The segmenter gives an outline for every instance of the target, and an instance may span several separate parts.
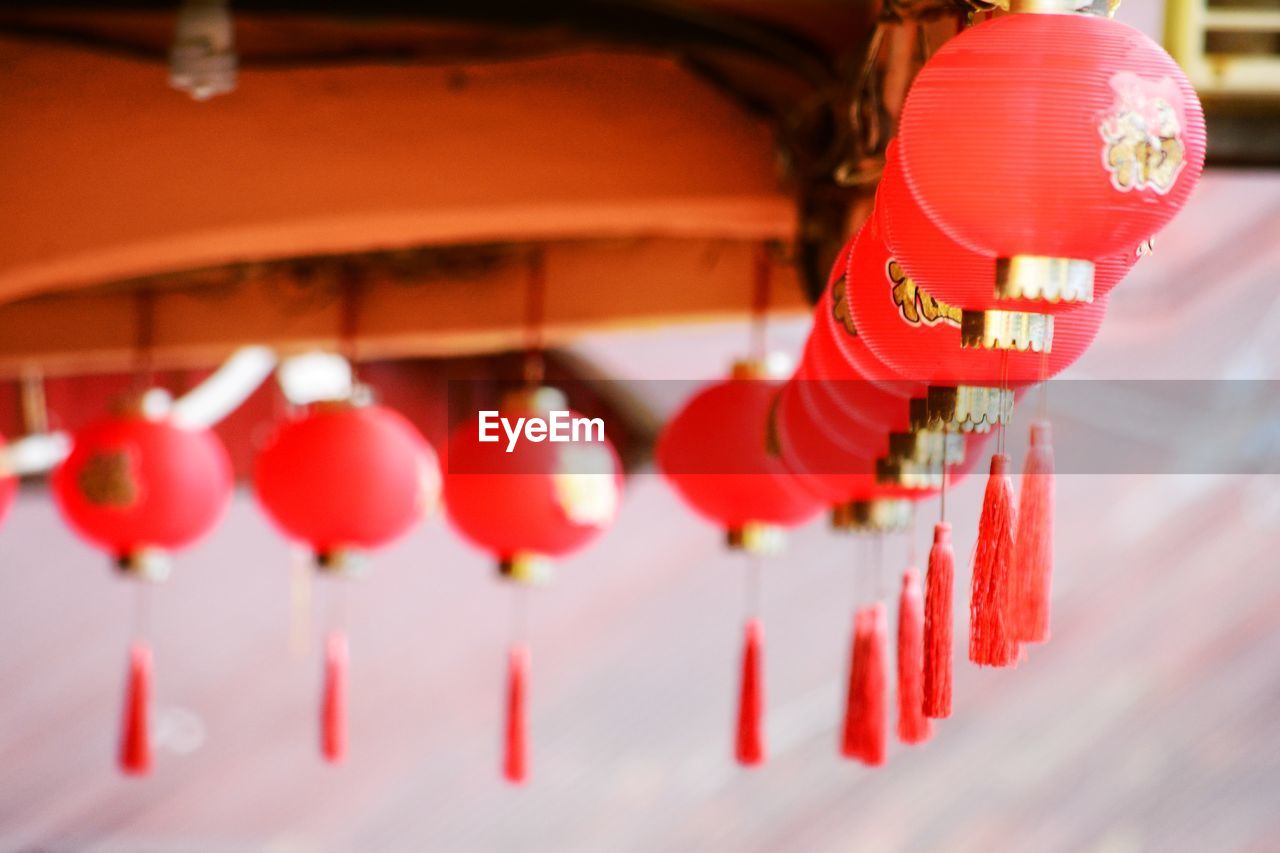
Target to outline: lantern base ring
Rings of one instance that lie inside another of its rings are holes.
[[[157,548],[143,547],[117,557],[115,564],[118,571],[125,575],[147,581],[158,582],[167,579],[171,571],[172,561],[168,552]]]
[[[998,423],[1008,424],[1012,418],[1014,397],[1013,390],[986,386],[959,385],[955,386],[928,386],[926,398],[912,399],[909,404],[911,429],[944,429],[961,432],[986,432]]]
[[[942,430],[927,427],[906,432],[889,432],[889,459],[895,461],[909,461],[919,464],[936,464],[943,463],[951,465],[959,464],[964,461],[964,444],[962,436],[958,433],[949,433]]]
[[[346,547],[337,547],[315,553],[314,559],[317,570],[327,575],[338,577],[356,577],[366,573],[369,565],[367,554],[361,549]]]
[[[877,484],[901,487],[906,489],[935,490],[941,487],[943,479],[942,465],[933,464],[919,464],[910,460],[876,459],[875,474]]]
[[[1012,300],[1020,299],[1050,302],[1091,303],[1094,296],[1094,263],[1087,260],[1029,255],[1016,255],[996,259],[995,295],[1000,299]]]
[[[860,532],[901,532],[910,528],[912,513],[912,503],[904,499],[877,498],[879,499],[853,501],[835,506],[832,510],[830,521],[833,529],[841,531]]]
[[[729,548],[759,555],[778,553],[784,544],[784,534],[782,528],[776,525],[759,522],[747,522],[740,526],[728,528],[726,532],[726,544]]]
[[[993,310],[963,310],[961,324],[961,345],[970,348],[1028,351],[1047,353],[1052,351],[1054,319],[1051,315],[991,309]]]
[[[545,556],[531,552],[519,552],[500,559],[498,565],[498,572],[502,578],[510,581],[528,585],[542,585],[548,582],[552,577],[551,563]]]

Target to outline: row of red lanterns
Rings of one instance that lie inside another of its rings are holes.
[[[584,460],[581,444],[566,459],[564,445],[522,442],[509,454],[500,444],[480,443],[476,419],[459,425],[449,441],[450,464],[443,473],[434,449],[408,420],[390,408],[365,401],[362,388],[350,398],[304,406],[280,425],[256,459],[253,486],[262,508],[287,537],[310,548],[318,571],[345,578],[360,574],[367,554],[404,535],[444,498],[453,527],[495,557],[504,578],[530,584],[546,578],[546,562],[585,546],[613,522],[621,486],[620,462],[608,440],[591,446],[592,459]],[[141,403],[83,428],[73,438],[70,453],[54,471],[51,482],[58,509],[76,532],[112,557],[120,571],[144,581],[162,580],[168,573],[170,553],[187,547],[214,530],[229,505],[234,480],[226,449],[211,430],[182,425],[167,411],[146,411]],[[151,649],[141,636],[131,649],[118,763],[127,774],[146,774],[152,765],[150,737]],[[332,625],[325,640],[320,743],[323,756],[332,763],[343,760],[347,750],[345,689],[348,653],[345,628]],[[504,774],[514,783],[525,779],[527,765],[524,708],[529,653],[522,637],[515,640],[511,653]],[[507,395],[500,414],[513,418],[566,408],[563,395],[547,387]],[[14,479],[0,481],[0,509],[12,502]]]
[[[920,500],[944,491],[976,466],[991,435],[996,436],[973,561],[968,658],[981,666],[1011,666],[1025,656],[1025,644],[1048,641],[1052,561],[1053,465],[1048,421],[1035,420],[1020,495],[1015,497],[1002,435],[1016,398],[1075,363],[1100,332],[1110,293],[1190,195],[1204,163],[1204,118],[1193,89],[1171,58],[1144,34],[1114,20],[1039,3],[972,27],[947,43],[923,68],[908,93],[897,139],[890,143],[872,217],[842,251],[817,310],[801,363],[788,382],[764,376],[759,363],[739,366],[731,379],[702,391],[668,425],[658,448],[658,464],[693,509],[727,530],[731,546],[766,552],[778,543],[778,531],[830,508],[835,527],[877,533],[902,531]],[[898,734],[908,744],[928,739],[932,719],[951,715],[953,556],[950,525],[942,517],[935,528],[924,590],[914,567],[903,573],[897,630]],[[884,761],[887,725],[887,613],[877,591],[856,609],[841,746],[844,755],[873,765]],[[764,761],[761,626],[752,612],[746,628],[736,754],[748,766]]]

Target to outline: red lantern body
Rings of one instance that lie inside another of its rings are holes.
[[[860,232],[850,258],[849,279],[853,284],[849,301],[861,337],[894,377],[934,385],[970,385],[996,387],[1004,382],[1014,389],[1052,377],[1076,361],[1096,337],[1105,314],[1107,296],[1055,317],[1051,352],[1046,354],[1030,351],[992,350],[962,347],[958,309],[932,299],[904,274],[882,239],[875,216]]]
[[[15,499],[18,485],[17,477],[7,473],[0,475],[0,522],[6,517],[12,506]],[[3,436],[0,436],[0,453],[6,446]]]
[[[898,159],[895,139],[886,153],[885,167],[877,190],[875,212],[884,240],[908,277],[934,299],[967,310],[999,309],[1047,314],[1054,314],[1080,307],[1081,302],[1023,298],[1001,299],[996,292],[996,259],[993,255],[976,252],[954,241],[925,213],[908,188]],[[1097,259],[1094,271],[1093,298],[1104,296],[1125,276],[1138,257],[1136,245],[1119,254]],[[927,315],[932,303],[915,306],[920,313]],[[937,321],[937,317],[923,316],[925,325]]]
[[[398,413],[380,405],[320,404],[282,424],[255,461],[254,489],[267,514],[289,537],[306,543],[321,557],[346,550],[375,549],[403,535],[437,505],[440,489],[439,467],[434,451],[412,424]]]
[[[1012,14],[975,26],[947,42],[926,64],[913,83],[901,117],[900,154],[908,186],[921,207],[951,237],[971,250],[999,258],[1030,256],[1090,261],[1128,251],[1157,232],[1182,207],[1200,175],[1205,151],[1204,116],[1193,88],[1177,64],[1145,34],[1116,20],[1081,14]],[[975,158],[962,166],[956,158]]]
[[[479,417],[466,421],[452,432],[447,449],[444,482],[445,507],[450,521],[468,539],[505,562],[525,557],[559,557],[584,547],[611,526],[620,502],[622,487],[621,464],[611,443],[581,440],[565,443],[519,441],[508,454],[506,438],[494,443],[480,441]],[[551,407],[524,403],[517,398],[502,406],[499,415],[513,422],[520,417],[545,417]],[[568,417],[582,417],[570,411]]]
[[[231,465],[223,444],[212,431],[183,428],[166,419],[150,419],[139,414],[103,419],[77,432],[71,452],[54,473],[51,482],[56,501],[65,519],[79,534],[123,561],[154,549],[173,550],[187,546],[214,529],[230,502],[233,478]]]
[[[655,451],[659,468],[682,498],[701,516],[731,531],[755,524],[793,526],[813,518],[822,508],[822,503],[792,477],[780,459],[770,453],[768,434],[770,414],[782,382],[764,379],[732,379],[711,385],[696,394],[664,428]]]

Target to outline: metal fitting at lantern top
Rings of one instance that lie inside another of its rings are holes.
[[[1094,297],[1094,263],[1086,260],[1025,255],[996,259],[995,292],[1000,299],[1023,299],[1053,302],[1090,303]]]
[[[991,309],[987,310],[963,310],[961,324],[961,343],[963,347],[973,348],[1043,352],[1051,352],[1055,319],[1051,315]]]
[[[907,432],[890,432],[889,437],[889,452],[887,458],[893,461],[906,461],[922,465],[959,464],[964,461],[965,444],[961,433],[926,428]]]
[[[941,488],[943,479],[941,466],[920,464],[911,461],[882,458],[876,460],[876,480],[877,484],[924,490]]]
[[[328,576],[347,578],[359,577],[368,573],[369,561],[366,553],[363,549],[344,547],[337,547],[318,552],[314,556],[315,567],[322,573]]]
[[[162,549],[145,547],[117,557],[115,563],[117,570],[129,577],[154,582],[165,581],[172,571],[172,559],[168,552]]]
[[[530,552],[519,552],[500,559],[497,568],[500,577],[509,581],[534,586],[543,585],[550,582],[552,575],[551,561],[542,555]]]
[[[1012,390],[983,386],[958,385],[954,386],[932,386],[928,388],[923,412],[913,407],[912,416],[922,414],[922,424],[932,428],[958,429],[964,432],[985,432],[997,424],[1008,424],[1012,418],[1014,398]]]
[[[847,532],[901,532],[909,529],[912,517],[912,502],[904,499],[877,498],[879,499],[854,501],[837,505],[831,511],[830,522],[832,529]]]
[[[785,540],[783,528],[777,525],[755,522],[749,522],[740,526],[728,528],[726,532],[726,544],[729,548],[759,555],[775,554],[781,551]]]

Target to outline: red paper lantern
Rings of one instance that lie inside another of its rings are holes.
[[[697,513],[735,535],[755,525],[790,527],[809,520],[822,510],[822,504],[792,477],[780,459],[772,453],[768,436],[770,413],[783,382],[766,379],[740,365],[734,378],[708,386],[693,397],[664,428],[656,448],[657,465],[674,488]]]
[[[1010,350],[992,350],[962,346],[959,309],[934,299],[907,276],[886,247],[875,215],[858,235],[849,263],[848,279],[855,284],[850,291],[849,307],[861,337],[890,372],[889,376],[937,386],[964,385],[1019,388],[1054,376],[1076,361],[1095,339],[1105,315],[1107,296],[1055,317],[1050,353]]]
[[[441,476],[435,453],[419,432],[404,416],[384,406],[333,402],[314,405],[282,424],[256,459],[254,471],[255,492],[266,512],[288,537],[307,543],[322,565],[334,566],[363,551],[380,547],[405,534],[438,504]]]
[[[976,252],[954,241],[925,213],[908,188],[900,165],[896,139],[887,150],[884,170],[877,190],[875,213],[887,245],[907,276],[932,297],[967,311],[997,309],[1044,314],[1054,314],[1073,309],[1092,300],[1064,301],[1031,300],[1026,298],[1001,299],[995,289],[997,261],[994,256]],[[1139,257],[1136,247],[1095,261],[1093,298],[1104,296],[1124,277]]]
[[[71,452],[52,476],[52,489],[59,509],[72,528],[89,541],[112,554],[123,568],[149,571],[163,566],[163,553],[185,547],[211,531],[223,515],[232,496],[232,468],[224,447],[212,430],[183,428],[166,417],[152,418],[139,414],[113,416],[89,425],[75,435]]]
[[[16,496],[18,485],[17,477],[9,473],[0,473],[0,522],[6,517],[12,506]],[[4,438],[0,435],[0,454],[4,451],[6,444]]]
[[[620,499],[622,483],[620,462],[611,443],[581,440],[564,443],[520,440],[508,454],[506,436],[497,442],[481,442],[479,416],[463,423],[451,435],[447,449],[444,492],[447,517],[465,537],[496,556],[505,571],[539,570],[543,558],[564,556],[590,543],[613,523]],[[540,389],[536,392],[511,395],[496,415],[514,423],[521,417],[544,417],[553,411],[565,411],[571,419],[582,416],[569,410],[561,393],[552,389]]]
[[[1205,153],[1204,116],[1193,88],[1177,64],[1148,36],[1118,21],[1090,15],[1025,13],[1002,16],[969,29],[947,42],[926,64],[912,84],[900,121],[900,157],[908,186],[921,207],[953,239],[972,250],[999,259],[1002,293],[1088,299],[1086,283],[1091,262],[1126,252],[1152,236],[1182,207],[1199,177]]]

